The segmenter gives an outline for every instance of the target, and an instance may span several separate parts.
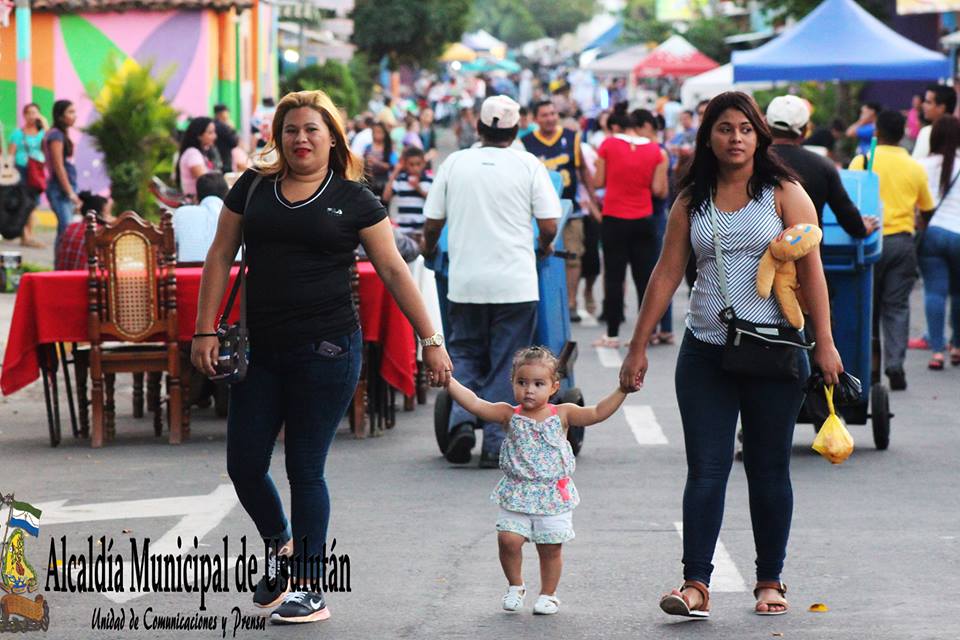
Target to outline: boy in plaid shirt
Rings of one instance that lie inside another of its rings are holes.
[[[84,218],[68,225],[57,243],[55,253],[55,270],[82,270],[87,268],[87,252],[85,242],[86,222]],[[113,204],[113,200],[85,191],[77,195],[82,201],[81,210],[84,214],[93,211],[96,215],[98,225],[102,225],[115,220],[110,212]]]

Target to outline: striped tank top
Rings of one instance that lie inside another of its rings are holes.
[[[730,298],[737,317],[754,323],[787,326],[774,295],[765,300],[756,293],[756,280],[760,259],[768,246],[783,230],[783,222],[776,212],[774,187],[765,187],[758,199],[751,199],[745,207],[733,212],[717,211],[718,225]],[[685,325],[698,340],[722,346],[726,342],[727,326],[718,315],[726,306],[721,290],[715,252],[712,222],[707,203],[702,210],[691,216],[691,242],[697,264],[697,276],[691,296]]]

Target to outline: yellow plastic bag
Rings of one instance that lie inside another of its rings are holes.
[[[813,444],[813,449],[834,464],[841,464],[851,455],[854,449],[854,440],[840,418],[836,415],[833,403],[833,385],[827,385],[825,389],[826,398],[830,414],[823,424],[818,433]]]

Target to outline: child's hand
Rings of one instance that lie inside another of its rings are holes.
[[[620,387],[629,393],[635,392],[642,388],[648,365],[648,362],[645,350],[634,352],[632,349],[625,358],[620,371]]]

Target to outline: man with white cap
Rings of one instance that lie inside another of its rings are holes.
[[[447,343],[458,381],[488,401],[514,402],[510,374],[514,353],[532,343],[539,300],[533,223],[539,227],[538,252],[549,253],[561,213],[560,202],[544,165],[532,154],[510,148],[518,130],[520,104],[500,94],[484,99],[477,127],[482,146],[464,149],[450,155],[438,169],[424,207],[425,217],[423,255],[433,254],[443,226],[448,225],[449,274]],[[482,426],[484,431],[480,467],[497,468],[503,434],[501,424],[478,424],[476,418],[456,403],[451,411],[449,441],[445,456],[452,463],[468,463],[475,443],[474,426]]]
[[[862,217],[843,186],[838,171],[831,161],[803,147],[804,134],[809,121],[809,110],[805,101],[794,95],[783,95],[773,99],[766,110],[766,118],[773,137],[772,149],[784,163],[800,177],[802,185],[813,202],[821,225],[824,205],[829,204],[839,223],[852,237],[859,238],[867,237],[879,223],[874,217]]]

